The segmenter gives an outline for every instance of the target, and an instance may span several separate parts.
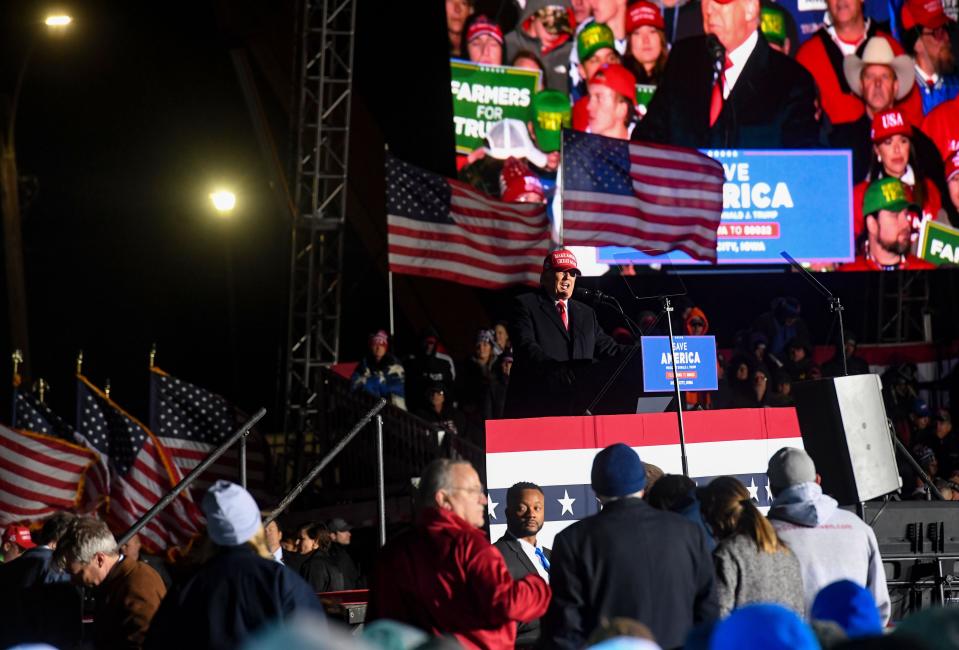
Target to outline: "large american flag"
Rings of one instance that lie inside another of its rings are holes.
[[[647,252],[663,252],[678,249],[697,259],[716,261],[716,233],[721,217],[724,173],[721,164],[692,149],[625,141],[580,132],[564,131],[562,183],[563,218],[563,244],[569,246],[628,246]]]
[[[549,227],[544,204],[509,203],[496,200],[459,181],[450,180],[408,164],[388,155],[386,165],[389,256],[390,270],[397,273],[434,277],[485,288],[500,288],[519,283],[537,284],[549,243]]]
[[[245,422],[248,418],[223,397],[170,375],[155,366],[151,371],[150,427],[157,435],[174,462],[184,475],[188,473]],[[269,470],[269,451],[262,436],[254,429],[247,437],[247,473],[248,487],[253,491],[266,490]],[[239,483],[239,440],[206,471],[197,478],[192,486],[196,498],[219,478]]]
[[[0,426],[0,526],[16,522],[24,522],[42,519],[59,510],[71,510],[78,506],[85,477],[89,469],[97,463],[97,453],[57,437],[28,431],[21,431]]]
[[[128,414],[83,376],[78,374],[77,430],[88,439],[101,454],[109,459],[111,474],[110,498],[106,520],[116,534],[122,534],[179,482],[181,475],[154,434],[132,416]],[[202,516],[188,492],[183,492],[140,531],[141,540],[150,553],[186,543],[203,528]]]
[[[96,460],[87,472],[82,487],[82,496],[78,505],[79,511],[88,512],[97,510],[101,504],[105,502],[109,494],[109,470],[105,457],[96,452],[92,444],[56,413],[33,392],[15,389],[13,424],[14,428],[34,432],[48,436],[52,436],[77,445],[90,451]]]

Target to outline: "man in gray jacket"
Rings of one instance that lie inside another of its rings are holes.
[[[838,580],[848,579],[867,588],[874,597],[884,626],[890,618],[890,602],[883,565],[875,535],[872,529],[855,515],[839,508],[836,500],[823,494],[813,461],[804,450],[786,447],[779,450],[770,459],[767,471],[773,501],[767,515],[781,540],[787,544],[799,560],[801,567],[807,618],[814,599],[820,589]]]

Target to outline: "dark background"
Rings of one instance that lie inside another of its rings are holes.
[[[293,2],[192,2],[150,3],[95,0],[65,7],[76,19],[65,36],[51,40],[40,23],[47,5],[17,0],[0,5],[0,93],[10,93],[31,39],[36,43],[21,97],[16,135],[20,172],[37,190],[21,193],[33,375],[51,382],[51,405],[72,420],[76,352],[84,350],[84,373],[100,386],[109,378],[115,400],[146,417],[148,349],[158,344],[158,365],[175,375],[224,394],[249,412],[262,405],[270,409],[267,430],[280,426],[286,333],[290,219],[280,208],[229,53],[234,49],[249,58],[278,153],[289,173],[293,54]],[[363,353],[367,333],[388,324],[382,166],[385,143],[395,155],[440,173],[454,173],[445,21],[441,2],[388,3],[360,2],[357,31],[349,212],[345,260],[342,359],[355,359]],[[503,315],[510,292],[481,291],[437,281],[397,277],[397,346],[407,349],[424,325],[434,322],[456,356],[466,356],[476,329]],[[815,336],[824,342],[832,322],[824,301],[795,274],[685,276],[690,297],[705,310],[721,345],[730,345],[736,330],[747,326],[778,295],[797,295],[803,302]],[[847,305],[847,325],[867,341],[874,337],[878,278],[872,274],[821,276]],[[954,337],[957,314],[954,271],[934,273],[934,311],[937,336]],[[215,217],[207,196],[216,183],[229,183],[238,194],[238,208],[230,221]],[[0,373],[10,371],[7,322],[0,318]],[[626,296],[619,277],[584,282]],[[229,318],[230,259],[237,317]],[[7,382],[0,377],[0,414],[10,396]],[[638,277],[636,293],[655,285],[655,281]],[[615,313],[600,312],[608,327],[617,325]],[[631,312],[656,305],[624,303]]]

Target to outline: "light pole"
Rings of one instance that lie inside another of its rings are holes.
[[[231,378],[232,390],[236,391],[238,383],[238,339],[236,321],[236,305],[234,284],[232,232],[223,233],[224,253],[225,257],[228,307],[229,350],[232,374]],[[224,220],[231,220],[237,201],[235,193],[228,189],[216,189],[208,195],[218,216]],[[232,231],[232,223],[226,227]]]
[[[17,112],[23,81],[33,53],[35,42],[32,38],[18,73],[12,97],[7,101],[7,118],[5,128],[0,133],[0,204],[3,226],[6,280],[8,299],[8,315],[12,348],[20,350],[23,355],[22,374],[26,379],[30,373],[30,358],[28,340],[28,325],[20,209],[19,198],[19,178],[16,160],[15,131]],[[72,22],[72,18],[64,14],[48,15],[43,23],[52,31],[61,32]]]

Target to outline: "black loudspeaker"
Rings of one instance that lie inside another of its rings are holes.
[[[864,521],[874,530],[882,558],[892,605],[893,620],[900,620],[912,612],[938,605],[959,607],[959,503],[944,501],[876,501],[863,504]],[[857,508],[847,507],[855,512]]]
[[[895,456],[895,448],[887,422],[882,398],[880,377],[875,373],[802,382],[792,385],[804,447],[814,461],[822,480],[823,491],[837,499],[842,506],[858,503],[896,491],[901,487]]]

